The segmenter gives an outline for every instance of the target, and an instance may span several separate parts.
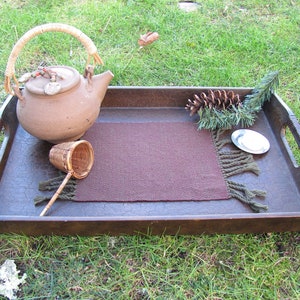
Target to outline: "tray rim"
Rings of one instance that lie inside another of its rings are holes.
[[[1,227],[0,233],[18,233],[32,236],[47,235],[76,235],[91,236],[104,234],[117,235],[150,234],[188,235],[207,234],[234,234],[257,233],[280,232],[298,232],[300,229],[300,213],[259,213],[255,218],[249,214],[240,214],[236,216],[227,214],[194,216],[150,217],[119,217],[118,219],[111,217],[54,217],[56,216],[40,217],[37,216],[29,218],[24,216],[2,216],[0,220]]]
[[[240,233],[263,232],[276,231],[280,232],[285,231],[300,231],[300,212],[280,213],[260,213],[259,214],[249,213],[201,215],[144,216],[94,217],[73,217],[49,216],[45,217],[31,216],[7,215],[0,215],[0,233],[14,232],[30,235],[52,234],[63,235],[75,234],[84,235],[89,235],[89,230],[92,235],[109,233],[118,234],[136,234],[139,230],[139,226],[143,233],[146,227],[148,233],[153,227],[155,234],[159,234],[158,227],[165,226],[161,233],[174,234],[196,234],[205,233],[209,234],[220,233]],[[125,90],[132,92],[157,90],[165,92],[188,91],[214,89],[220,89],[242,91],[247,92],[252,89],[248,87],[205,87],[201,86],[197,87],[173,86],[110,86],[107,93],[121,92]],[[297,143],[300,144],[300,126],[294,113],[278,95],[274,92],[274,96],[285,111],[286,117],[282,125],[287,125],[292,128]],[[2,117],[14,96],[8,96],[0,109],[0,125],[6,122]],[[173,223],[177,223],[182,226],[185,227],[192,223],[197,226],[187,231],[187,229],[180,231],[170,228]],[[5,147],[9,147],[13,143],[14,135],[14,127],[11,132],[5,138]],[[0,162],[8,158],[1,145],[0,154]],[[113,229],[112,224],[116,225],[117,223],[122,224],[124,231]],[[61,230],[61,224],[73,224],[66,230]],[[72,227],[74,225],[78,226],[78,233],[75,233]],[[291,155],[286,147],[287,157]],[[49,231],[45,229],[51,224]],[[250,230],[244,226],[248,224]],[[112,230],[107,230],[108,225]],[[259,220],[259,226],[255,223]],[[98,228],[104,225],[104,229]],[[224,224],[220,228],[220,223]],[[231,224],[236,226],[231,228]]]

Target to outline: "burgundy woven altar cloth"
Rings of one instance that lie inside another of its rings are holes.
[[[78,180],[75,201],[170,201],[230,199],[229,195],[210,133],[204,130],[198,131],[195,124],[186,122],[151,122],[147,123],[96,123],[88,131],[83,138],[91,142],[95,153],[95,159],[93,167],[89,175],[84,179]]]

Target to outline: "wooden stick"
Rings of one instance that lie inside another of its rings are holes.
[[[44,216],[56,200],[60,194],[70,178],[72,177],[73,172],[69,171],[71,172],[68,172],[65,178],[59,187],[56,192],[52,197],[44,209],[41,213],[40,216]]]

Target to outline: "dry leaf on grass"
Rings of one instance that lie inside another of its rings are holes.
[[[83,291],[83,288],[79,286],[73,286],[69,288],[70,290],[75,292],[79,292]]]
[[[140,36],[140,40],[139,38],[138,43],[141,47],[143,47],[152,43],[159,38],[159,34],[156,32],[148,32],[145,34]]]

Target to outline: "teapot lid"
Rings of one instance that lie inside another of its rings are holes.
[[[79,83],[80,79],[80,75],[78,71],[71,67],[65,66],[52,66],[44,68],[39,70],[32,74],[31,78],[26,82],[26,88],[32,93],[42,95],[55,95],[66,91],[74,87]]]

